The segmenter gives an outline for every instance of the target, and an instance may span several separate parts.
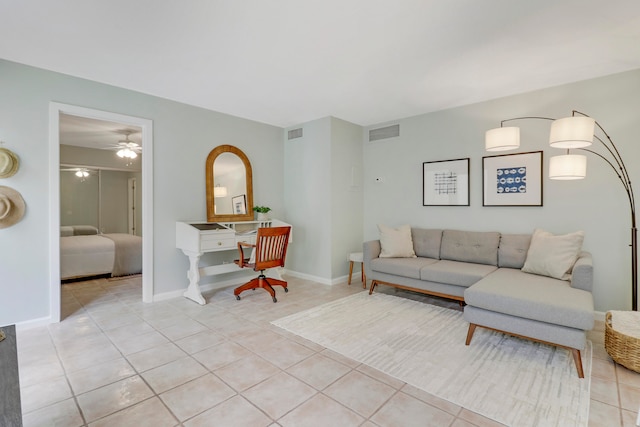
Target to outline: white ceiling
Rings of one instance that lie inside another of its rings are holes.
[[[87,1],[83,0],[0,0],[0,58],[98,81],[274,125],[285,127],[331,115],[363,126],[632,69],[640,68],[640,1],[636,0],[381,0],[134,0]]]
[[[61,114],[59,123],[60,139],[61,144],[68,145],[101,149],[108,149],[117,150],[119,142],[126,141],[126,136],[129,135],[129,141],[142,145],[141,128],[134,126],[107,121],[76,116],[65,114]]]

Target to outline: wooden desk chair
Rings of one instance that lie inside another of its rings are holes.
[[[257,233],[255,245],[242,242],[238,242],[238,247],[240,259],[234,261],[240,268],[252,268],[255,272],[259,271],[260,275],[244,285],[235,288],[234,293],[238,301],[240,298],[240,293],[246,290],[260,288],[264,289],[271,294],[274,303],[277,302],[275,290],[272,288],[275,284],[283,287],[285,292],[288,292],[286,281],[272,278],[267,278],[264,274],[264,270],[271,268],[280,267],[284,266],[287,248],[291,226],[284,227],[273,227],[259,228]],[[247,247],[254,248],[255,261],[251,264],[251,258],[245,256],[243,248]]]

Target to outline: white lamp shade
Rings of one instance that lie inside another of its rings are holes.
[[[485,147],[486,151],[503,151],[517,149],[520,145],[520,129],[517,127],[501,127],[486,131],[485,138]]]
[[[554,156],[550,158],[549,169],[549,178],[556,180],[573,180],[585,178],[586,174],[587,159],[585,155],[567,154],[565,155]]]
[[[214,188],[214,198],[226,197],[227,195],[227,188],[225,187],[217,186],[215,187]]]
[[[564,148],[569,149],[586,147],[592,145],[595,127],[595,120],[590,117],[575,116],[577,117],[569,117],[556,120],[552,122],[550,133],[549,146],[556,148]]]

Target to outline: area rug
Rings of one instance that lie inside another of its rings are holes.
[[[506,425],[519,427],[534,426],[582,427],[588,424],[592,351],[590,342],[582,355],[585,377],[579,380],[571,354],[565,349],[533,342],[480,328],[476,330],[470,346],[464,346],[468,325],[461,312],[381,293],[370,295],[366,291],[271,322],[277,326],[341,354],[377,369],[427,392]]]

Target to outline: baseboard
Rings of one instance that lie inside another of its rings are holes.
[[[224,288],[231,286],[237,286],[241,284],[243,279],[238,280],[237,278],[235,279],[231,279],[214,283],[204,284],[200,285],[201,292]],[[182,296],[187,288],[183,289],[157,294],[153,296],[153,302],[162,301]]]
[[[317,282],[321,284],[328,285],[334,285],[340,282],[336,279],[329,279],[321,277],[298,272],[290,270],[284,270],[284,274],[305,280],[309,280]]]
[[[21,331],[30,329],[38,327],[47,326],[52,323],[54,323],[51,317],[44,317],[42,318],[38,318],[16,323],[16,330]]]

